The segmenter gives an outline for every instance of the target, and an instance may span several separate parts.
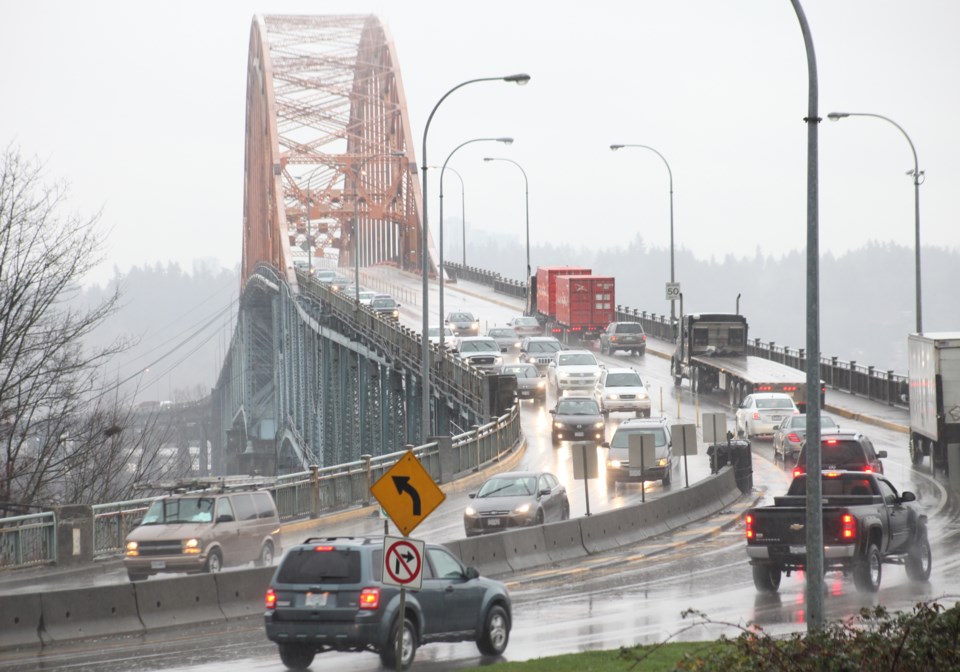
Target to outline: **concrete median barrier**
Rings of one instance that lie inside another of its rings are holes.
[[[27,594],[25,595],[6,595],[0,596],[0,650],[24,647],[40,646],[41,642],[39,632],[42,616],[42,608],[39,594]]]
[[[225,618],[230,619],[253,615],[264,611],[264,597],[276,567],[266,567],[220,573],[215,575],[218,603]]]
[[[42,643],[56,642],[118,634],[139,634],[145,630],[138,614],[134,586],[128,583],[123,583],[70,590],[52,591],[41,594],[41,604],[43,624],[40,634]]]
[[[461,555],[461,561],[466,565],[471,565],[475,567],[484,575],[497,575],[509,573],[513,570],[507,560],[504,542],[504,534],[500,533],[488,534],[460,540],[459,546]]]
[[[636,525],[626,543],[636,543],[669,531],[668,521],[670,514],[671,501],[668,496],[645,502],[637,507]]]
[[[593,554],[612,550],[620,546],[618,534],[626,535],[633,526],[626,522],[626,518],[630,513],[629,508],[596,513],[591,516],[580,519],[580,525],[583,545],[589,554]]]
[[[552,562],[556,562],[588,556],[587,551],[583,544],[580,519],[574,519],[544,526],[543,531],[546,552]]]
[[[550,558],[546,550],[546,544],[544,536],[544,526],[537,527],[507,532],[502,534],[506,558],[513,571],[518,571],[549,564]]]
[[[219,606],[216,581],[213,574],[200,574],[166,578],[156,578],[135,583],[135,588],[139,615],[145,627],[149,630],[160,628],[215,621],[224,621],[225,617]]]

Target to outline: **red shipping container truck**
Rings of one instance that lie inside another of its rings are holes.
[[[546,317],[551,318],[556,318],[556,279],[562,275],[577,276],[591,276],[591,269],[577,266],[540,266],[537,270],[537,302],[536,306],[537,312]]]
[[[556,312],[555,317],[557,325],[562,327],[570,336],[582,338],[597,338],[601,330],[605,329],[610,322],[614,321],[615,303],[615,278],[611,276],[577,275],[561,275],[556,277]]]

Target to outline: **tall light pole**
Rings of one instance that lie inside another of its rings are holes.
[[[510,163],[514,165],[520,170],[523,175],[525,183],[525,215],[526,247],[526,272],[525,281],[527,285],[527,292],[529,292],[531,272],[530,255],[530,239],[529,216],[529,186],[527,174],[520,164],[514,160],[508,158],[494,157],[485,157],[484,162],[498,161],[502,161]]]
[[[906,173],[914,177],[915,215],[915,296],[916,330],[918,334],[923,333],[922,320],[921,279],[920,215],[919,202],[919,187],[922,182],[921,177],[924,173],[919,170],[917,154],[913,143],[906,131],[898,124],[891,119],[882,115],[871,113],[832,112],[827,115],[829,119],[833,121],[852,116],[873,117],[887,121],[898,129],[906,139],[913,155],[914,163],[914,169]]]
[[[647,149],[657,154],[666,166],[668,171],[669,179],[670,224],[670,281],[672,285],[675,282],[674,249],[674,219],[673,196],[673,186],[672,171],[665,157],[658,151],[652,147],[640,144],[613,144],[609,146],[613,152],[625,147]],[[671,316],[671,325],[673,326],[676,318],[675,311],[675,301],[671,300],[670,304]]]
[[[506,144],[512,144],[514,138],[503,137],[501,138],[476,138],[463,142],[451,151],[441,168],[440,177],[439,210],[440,219],[439,226],[439,262],[440,270],[438,274],[439,288],[439,296],[438,307],[440,328],[439,333],[439,347],[443,352],[444,344],[444,331],[443,327],[444,317],[444,284],[443,271],[444,245],[443,241],[444,233],[444,210],[443,205],[444,193],[443,189],[444,179],[444,174],[447,169],[447,163],[459,149],[469,144],[479,142],[500,142]]]
[[[451,167],[448,166],[444,169],[451,172],[456,175],[460,182],[461,188],[461,209],[462,231],[462,265],[466,267],[465,223],[465,196],[464,181],[459,172]],[[434,165],[427,167],[431,169],[439,169],[440,166]]]
[[[399,151],[384,153],[364,157],[354,165],[353,196],[353,212],[354,262],[355,280],[354,284],[355,288],[355,307],[359,309],[360,301],[359,297],[360,287],[360,240],[358,222],[358,184],[362,169],[365,164],[372,159],[389,157],[396,158],[401,158],[405,156],[405,152]]]
[[[430,125],[439,106],[455,91],[467,85],[479,82],[492,81],[512,82],[521,85],[526,84],[530,79],[530,75],[521,73],[502,77],[477,78],[462,82],[446,92],[433,107],[425,125],[422,141],[421,185],[422,189],[422,220],[421,241],[422,299],[421,370],[422,385],[421,406],[421,439],[425,442],[431,431],[430,402],[429,382],[430,378],[430,343],[428,338],[429,326],[428,294],[429,284],[428,233],[428,205],[427,173],[428,169],[427,148],[427,141]]]

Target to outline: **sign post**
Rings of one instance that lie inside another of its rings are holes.
[[[685,479],[685,487],[689,488],[689,474],[687,458],[688,454],[697,455],[696,425],[692,424],[681,424],[672,426],[672,435],[674,447],[679,445],[683,452]]]
[[[573,460],[574,479],[583,479],[586,505],[586,516],[590,516],[589,495],[588,479],[594,479],[598,478],[598,462],[596,450],[592,444],[581,442],[572,446],[571,453]],[[588,446],[593,449],[588,451]]]
[[[637,434],[628,434],[628,459],[630,466],[630,476],[639,475],[641,479],[641,501],[645,504],[645,463],[655,464],[656,460],[655,437],[651,434],[647,433]],[[634,474],[636,464],[640,465],[639,474]]]

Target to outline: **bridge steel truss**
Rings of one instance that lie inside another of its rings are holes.
[[[248,64],[242,280],[245,284],[260,261],[286,271],[291,282],[296,261],[311,265],[314,258],[322,258],[321,266],[353,267],[359,253],[362,265],[389,262],[411,270],[421,269],[421,192],[401,77],[393,41],[376,16],[255,16],[251,30]],[[431,239],[428,252],[429,266],[434,273],[436,253]]]
[[[262,263],[247,280],[231,345],[212,397],[215,428],[212,454],[213,474],[279,475],[302,471],[312,466],[326,467],[358,461],[363,454],[375,457],[398,451],[409,445],[426,444],[432,437],[420,437],[421,380],[419,376],[420,335],[380,316],[301,272],[297,276],[299,291],[271,266]],[[484,424],[496,415],[484,373],[433,347],[430,373],[434,382],[433,413],[438,436],[450,436]]]

